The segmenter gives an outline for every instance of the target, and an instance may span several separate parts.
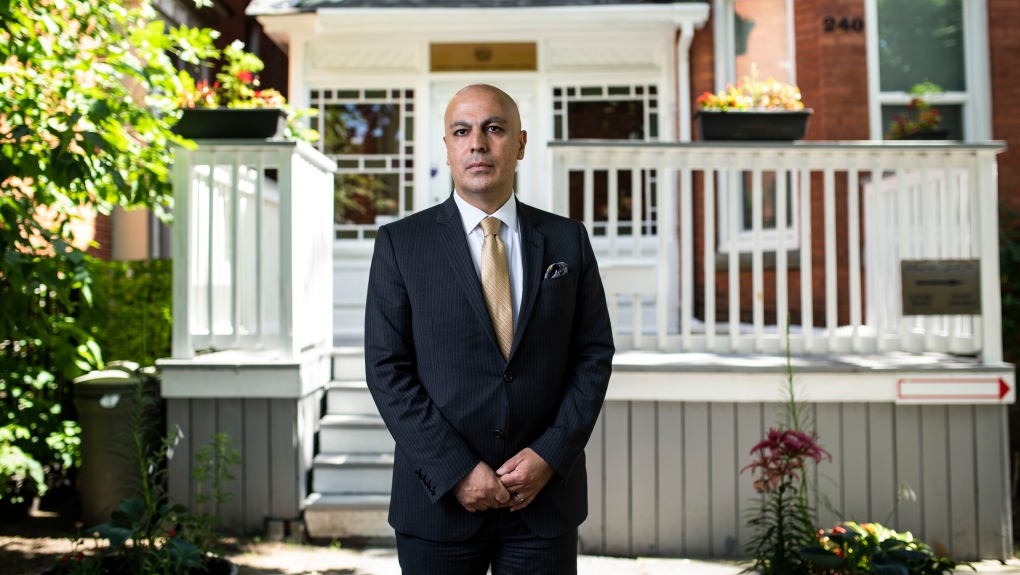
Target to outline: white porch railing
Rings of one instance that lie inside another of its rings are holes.
[[[279,352],[280,358],[295,359],[304,348],[332,345],[332,318],[326,311],[332,307],[333,191],[333,162],[301,141],[234,140],[230,141],[200,141],[196,151],[178,149],[175,157],[174,298],[173,358],[186,360],[203,350],[263,350]]]
[[[1000,307],[998,262],[996,156],[1003,148],[998,144],[955,144],[860,142],[776,144],[742,143],[659,144],[606,142],[550,143],[553,212],[570,215],[569,173],[583,173],[583,220],[605,252],[599,255],[619,349],[729,353],[774,353],[783,350],[788,312],[799,311],[799,321],[790,327],[790,348],[793,353],[953,352],[980,353],[985,363],[1001,362]],[[901,313],[899,271],[902,259],[978,259],[981,265],[982,315],[905,317]],[[773,234],[774,245],[763,243],[763,173],[776,173],[775,222],[786,222],[789,210],[799,211],[799,266],[791,266],[785,233]],[[642,194],[632,194],[631,222],[618,219],[618,176],[633,177],[632,190],[639,190],[641,170],[656,170],[655,228],[638,235]],[[750,273],[742,272],[739,249],[720,250],[717,232],[720,223],[732,231],[740,226],[741,192],[737,181],[746,181],[750,174],[751,226]],[[594,174],[607,171],[606,214],[595,220]],[[643,308],[650,303],[656,307],[654,330],[645,325]],[[766,289],[765,251],[774,252],[774,269],[769,270],[770,289]],[[822,238],[813,238],[811,223],[821,217]],[[741,308],[750,308],[749,321],[741,321]],[[795,204],[787,206],[787,181]],[[655,236],[654,249],[647,250],[648,235]],[[717,322],[718,309],[725,310],[725,321]]]

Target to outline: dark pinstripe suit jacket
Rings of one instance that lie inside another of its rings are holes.
[[[604,290],[587,234],[582,224],[518,203],[523,269],[523,293],[515,337],[508,362],[502,357],[474,268],[459,212],[452,197],[446,202],[379,229],[371,268],[366,313],[366,362],[368,386],[396,444],[389,522],[399,532],[437,541],[460,541],[475,533],[484,518],[483,513],[468,513],[450,491],[481,459],[494,469],[529,445],[554,468],[556,475],[520,514],[532,531],[543,537],[560,536],[581,523],[587,515],[587,483],[583,451],[598,416],[607,388],[614,349]],[[543,279],[546,268],[557,262],[565,262],[570,272],[555,279]]]

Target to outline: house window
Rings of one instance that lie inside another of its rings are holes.
[[[322,137],[317,143],[320,151],[337,162],[338,170],[335,176],[335,217],[338,224],[382,224],[400,217],[411,211],[414,193],[413,164],[413,106],[414,92],[410,89],[311,89],[310,105],[318,110],[318,128]]]
[[[554,139],[558,141],[591,139],[655,141],[659,139],[660,117],[658,86],[654,85],[584,85],[553,87],[553,117]],[[618,206],[618,218],[617,235],[633,236],[632,209],[635,193],[641,194],[641,226],[640,235],[651,235],[655,233],[654,223],[656,218],[656,170],[642,170],[636,191],[631,170],[617,170]],[[609,216],[609,171],[596,169],[593,174],[594,218],[593,236],[606,236]],[[570,198],[570,218],[583,221],[583,171],[573,171],[569,174]]]
[[[877,54],[879,121],[872,124],[872,137],[879,140],[887,133],[896,115],[906,112],[908,104],[912,97],[908,92],[912,86],[927,81],[937,85],[945,92],[929,98],[938,109],[943,119],[940,128],[949,130],[951,139],[966,139],[968,132],[965,111],[970,99],[966,57],[964,0],[872,0],[877,20],[874,49]]]
[[[752,67],[756,67],[759,79],[773,78],[784,83],[796,84],[795,47],[792,0],[715,0],[714,6],[717,14],[723,14],[716,26],[715,34],[721,39],[716,69],[716,89],[722,91],[727,84],[735,84],[752,75]],[[754,244],[753,231],[752,172],[743,172],[735,174],[736,180],[731,182],[727,174],[719,173],[717,178],[719,247],[720,251],[750,251]],[[787,249],[793,250],[799,246],[796,180],[787,173],[762,170],[762,244],[766,251],[774,250],[778,244],[778,234],[783,232]],[[787,209],[785,222],[777,222],[776,205],[777,193],[786,193]],[[733,196],[725,191],[735,187],[738,230],[730,230],[729,212],[733,207]]]

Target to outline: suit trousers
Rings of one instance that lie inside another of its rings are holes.
[[[398,556],[403,575],[485,575],[490,566],[492,575],[576,575],[578,533],[576,527],[562,537],[544,538],[534,535],[521,518],[519,512],[511,512],[507,509],[495,509],[482,512],[487,516],[478,531],[465,541],[445,542],[424,539],[396,532]]]

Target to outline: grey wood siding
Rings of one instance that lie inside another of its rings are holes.
[[[230,527],[245,532],[261,532],[268,518],[289,520],[300,518],[303,503],[308,493],[308,482],[324,392],[320,390],[300,399],[231,398],[167,399],[168,426],[179,425],[185,435],[177,446],[168,467],[168,489],[173,499],[195,509],[196,486],[190,475],[194,465],[194,454],[218,432],[226,432],[245,462],[233,472],[235,478],[227,483],[226,488],[233,496],[221,509],[220,515]]]
[[[809,477],[817,487],[819,527],[829,527],[841,519],[886,522],[962,559],[1008,559],[1011,530],[1008,494],[1007,407],[995,405],[895,405],[887,403],[824,403],[807,405],[807,415],[819,431],[820,442],[834,457],[810,470]],[[589,478],[589,517],[579,530],[585,553],[633,556],[740,557],[752,534],[745,522],[759,499],[748,474],[738,472],[752,460],[749,452],[782,413],[780,405],[759,403],[610,401],[605,405],[586,450]],[[918,499],[896,502],[900,484],[907,483]]]

